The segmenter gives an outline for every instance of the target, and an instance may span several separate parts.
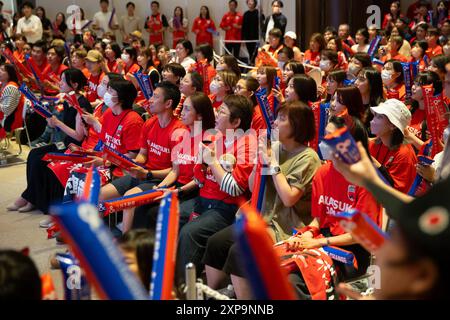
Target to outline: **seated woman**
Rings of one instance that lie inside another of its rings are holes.
[[[404,81],[403,69],[400,61],[394,60],[389,60],[385,62],[381,75],[384,87],[384,96],[388,99],[396,99],[404,102],[406,98],[406,90],[405,86]]]
[[[87,134],[87,130],[82,122],[81,118],[76,109],[71,107],[65,102],[63,103],[64,113],[62,122],[54,116],[46,120],[49,126],[60,128],[66,135],[64,142],[65,148],[61,149],[54,144],[31,150],[27,160],[27,187],[20,197],[11,205],[7,209],[13,211],[27,212],[34,210],[34,208],[41,210],[44,214],[48,213],[49,206],[53,200],[62,199],[64,191],[56,175],[48,168],[48,162],[40,160],[49,152],[63,152],[72,143],[79,146]],[[60,84],[60,93],[76,92],[78,101],[81,107],[87,112],[92,112],[91,106],[85,97],[81,94],[81,90],[86,86],[86,78],[80,70],[76,69],[67,69],[62,74]]]
[[[192,44],[189,40],[183,39],[182,39],[177,42],[176,49],[176,57],[171,62],[177,63],[181,64],[184,68],[186,72],[188,72],[192,64],[195,64],[195,60],[190,57],[194,53]]]
[[[351,184],[337,171],[331,162],[326,162],[316,173],[312,182],[311,213],[313,220],[307,227],[300,230],[298,234],[287,240],[287,247],[289,251],[295,252],[299,250],[319,248],[326,246],[336,246],[353,253],[357,261],[358,268],[334,261],[337,268],[339,280],[344,280],[364,275],[370,263],[370,254],[354,240],[351,234],[344,231],[336,220],[332,218],[338,212],[355,209],[367,214],[377,225],[381,226],[381,207],[366,189]],[[298,271],[290,274],[290,282],[294,285],[299,299],[311,299],[311,294],[306,284],[302,273]],[[361,141],[367,150],[368,142],[367,134],[363,125],[359,120],[355,119],[355,126],[350,131],[356,141]],[[346,126],[343,118],[331,117],[326,129],[327,135]]]
[[[279,134],[279,142],[273,142],[271,147],[261,146],[260,150],[266,163],[275,169],[272,173],[272,177],[267,179],[263,207],[261,212],[268,224],[268,230],[275,243],[290,237],[293,228],[301,228],[313,221],[310,215],[311,202],[312,180],[321,163],[315,151],[307,146],[309,141],[313,140],[315,133],[314,115],[311,109],[302,102],[283,103],[278,112],[275,127]],[[218,232],[209,238],[203,260],[206,267],[208,286],[214,289],[220,289],[227,279],[227,275],[231,275],[231,280],[238,299],[251,299],[247,282],[240,265],[240,254],[234,241],[233,234],[233,225]],[[249,186],[252,188],[256,172],[255,167],[249,181]],[[275,154],[279,155],[279,163],[276,158]]]
[[[361,69],[356,80],[355,85],[359,90],[361,94],[364,107],[366,111],[364,124],[366,128],[369,132],[369,136],[371,136],[370,131],[370,122],[373,118],[373,115],[370,111],[370,107],[374,107],[378,105],[386,99],[384,99],[383,84],[380,72],[375,69],[371,67]]]
[[[201,75],[203,79],[204,86],[203,91],[206,95],[210,94],[209,88],[209,84],[211,83],[217,72],[212,63],[214,59],[214,52],[212,47],[208,44],[200,44],[195,50],[195,55],[197,62],[189,67],[191,71],[195,71]]]
[[[346,122],[346,126],[351,130],[354,124],[353,118],[356,118],[360,120],[364,123],[365,109],[362,100],[361,94],[358,88],[354,87],[344,87],[336,90],[336,92],[331,103],[330,110],[330,116],[337,116],[343,118]]]
[[[307,75],[296,75],[292,78],[290,80],[287,86],[285,94],[286,94],[286,99],[285,97],[286,102],[290,102],[299,101],[308,104],[312,103],[317,101],[317,84],[312,78]]]
[[[419,72],[424,72],[428,66],[425,56],[426,56],[426,52],[428,49],[428,42],[425,40],[420,40],[422,41],[417,41],[413,46],[411,50],[411,57],[410,62],[418,62],[419,64]]]
[[[252,117],[252,106],[249,100],[243,96],[229,95],[225,99],[217,114],[216,125],[217,135],[212,143],[207,146],[203,144],[200,153],[202,162],[194,167],[194,176],[200,188],[200,195],[197,199],[194,211],[199,216],[185,225],[180,231],[178,242],[176,273],[176,285],[183,284],[186,264],[192,262],[196,267],[197,273],[200,274],[202,265],[201,261],[204,253],[208,238],[229,225],[233,224],[239,204],[247,200],[248,180],[253,168],[257,147],[256,135],[246,132],[250,128]],[[235,134],[226,133],[233,129]]]
[[[321,86],[318,86],[318,92],[320,97],[324,98],[326,96],[327,90],[326,84],[327,85],[326,79],[331,72],[336,70],[340,70],[338,58],[338,54],[336,52],[329,49],[326,49],[321,52],[320,70],[321,68],[322,74],[322,82]]]
[[[219,61],[216,66],[216,70],[219,71],[230,71],[235,73],[239,79],[241,75],[241,71],[238,65],[237,59],[234,56],[230,55],[222,55],[219,59]]]
[[[426,120],[425,103],[422,88],[423,86],[432,84],[434,89],[434,95],[440,95],[443,89],[443,85],[438,75],[435,72],[427,71],[418,74],[412,87],[412,102],[410,110],[412,118],[407,130],[420,140],[415,139],[408,135],[409,140],[417,150],[420,150],[422,143],[428,140],[431,136]]]
[[[327,44],[327,49],[333,51],[337,53],[337,58],[338,62],[337,64],[337,68],[342,70],[347,71],[348,67],[349,66],[348,61],[344,52],[343,41],[337,36],[333,36],[335,37],[330,38]]]
[[[5,132],[9,132],[21,127],[23,122],[22,117],[25,99],[18,89],[19,87],[18,83],[19,83],[17,74],[15,68],[12,64],[0,64],[0,81],[1,85],[0,90],[0,139],[4,138]]]
[[[283,68],[282,77],[282,82],[283,82],[285,88],[287,84],[291,78],[295,75],[305,74],[305,69],[302,63],[297,62],[291,60],[286,63]]]
[[[221,106],[226,96],[233,94],[236,85],[239,79],[235,73],[231,71],[219,71],[216,75],[213,80],[210,84],[210,98],[212,102],[212,106],[216,112],[220,106]]]
[[[371,57],[366,53],[356,53],[350,60],[349,66],[348,68],[347,79],[353,83],[361,70],[365,68],[371,67],[372,65]]]
[[[324,100],[324,102],[330,102],[332,98],[336,92],[337,89],[344,87],[344,82],[346,79],[346,72],[342,70],[336,70],[331,72],[330,72],[326,79],[327,96]]]
[[[196,93],[203,92],[204,86],[203,77],[199,73],[195,72],[190,72],[186,74],[183,78],[180,84],[179,88],[181,93],[181,97],[180,102],[176,109],[174,111],[174,117],[180,118],[184,103],[186,99]]]
[[[249,98],[253,106],[254,106],[251,127],[251,129],[255,130],[258,135],[266,132],[267,126],[265,122],[256,98],[254,93],[259,89],[259,84],[257,80],[251,77],[241,78],[238,82],[234,93],[237,95],[241,95]]]
[[[122,74],[127,80],[136,72],[140,70],[140,67],[137,62],[137,58],[138,54],[135,48],[131,47],[125,47],[122,51],[122,53],[120,57],[120,61],[118,64],[118,73]]]
[[[177,63],[169,63],[164,66],[161,73],[163,82],[164,81],[168,81],[178,86],[179,86],[181,81],[186,74],[186,72],[183,66]]]
[[[411,120],[411,113],[401,101],[394,99],[390,99],[376,107],[370,107],[374,117],[371,123],[371,132],[376,136],[375,140],[370,141],[369,150],[372,157],[378,162],[377,167],[383,166],[387,170],[394,182],[394,188],[404,193],[408,193],[416,175],[416,170],[417,158],[413,148],[408,144],[404,144],[404,133]]]
[[[99,136],[99,143],[95,149],[100,149],[100,147],[107,146],[113,150],[134,159],[139,151],[141,131],[143,125],[143,121],[139,114],[132,110],[132,107],[137,95],[137,91],[132,83],[122,78],[120,79],[110,79],[104,97],[105,104],[108,108],[99,120],[95,115],[89,114],[84,114],[83,118]],[[88,171],[84,166],[76,170],[73,170],[66,184],[64,196],[64,202],[70,202],[75,197],[81,196],[84,190],[83,186]],[[93,157],[92,161],[86,164],[98,167],[101,179],[101,184],[104,185],[111,181],[113,176],[118,177],[123,176],[123,172],[118,168],[112,170],[109,163],[98,157]]]
[[[111,43],[107,44],[105,50],[104,54],[105,58],[104,70],[103,70],[105,73],[110,72],[117,73],[118,71],[118,63],[121,56],[121,49],[118,43]]]
[[[255,66],[258,67],[265,65],[277,66],[278,60],[278,54],[280,50],[284,47],[283,40],[283,34],[281,30],[277,28],[273,28],[273,29],[269,31],[269,43],[265,45],[260,49],[258,50],[258,54],[255,61]]]
[[[269,66],[260,66],[257,70],[256,79],[258,82],[260,87],[257,91],[264,90],[270,107],[270,112],[274,118],[276,110],[276,103],[280,102],[281,97],[277,98],[282,94],[275,87],[275,79],[277,76],[277,69],[273,67]],[[259,108],[264,108],[264,106],[260,105]]]
[[[215,127],[215,118],[211,103],[208,97],[203,92],[197,92],[186,98],[181,114],[181,121],[188,130],[182,129],[183,130],[180,134],[182,138],[172,151],[172,169],[163,181],[156,185],[155,188],[170,187],[174,186],[177,188],[174,192],[178,194],[179,200],[180,224],[179,222],[180,229],[187,223],[194,208],[195,199],[198,195],[198,188],[194,180],[193,171],[196,161],[199,149],[198,142],[202,141],[205,132]],[[132,228],[154,228],[156,223],[157,216],[159,208],[159,201],[153,204],[136,208],[136,216],[133,209],[128,209],[123,211],[124,217],[124,221],[129,221],[128,225],[123,226],[124,232]],[[126,197],[143,191],[138,186],[124,193]]]
[[[324,37],[321,33],[316,33],[311,36],[309,43],[309,48],[305,53],[303,63],[318,67],[320,63],[321,55],[321,51],[327,48],[327,44]]]

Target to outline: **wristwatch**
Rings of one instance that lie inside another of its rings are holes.
[[[281,173],[281,169],[280,166],[272,166],[271,169],[271,175],[277,175]]]
[[[153,179],[153,175],[151,171],[149,170],[146,176],[146,180],[149,181]]]

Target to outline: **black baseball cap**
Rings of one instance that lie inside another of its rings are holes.
[[[434,260],[437,264],[441,265],[450,263],[450,178],[435,185],[424,195],[415,199],[409,203],[405,203],[388,193],[373,185],[369,187],[370,190],[378,200],[384,204],[387,213],[395,222],[396,227],[400,230],[404,238],[409,244],[410,248],[414,248],[422,255],[427,256]]]

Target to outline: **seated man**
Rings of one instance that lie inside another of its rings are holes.
[[[133,193],[137,193],[151,189],[165,178],[171,170],[172,166],[171,152],[178,142],[173,136],[174,132],[180,128],[184,128],[183,124],[173,115],[173,110],[178,106],[181,94],[177,86],[167,81],[162,81],[156,88],[153,96],[150,100],[149,112],[155,116],[146,121],[141,131],[141,147],[135,161],[145,166],[147,169],[136,167],[131,170],[131,174],[116,180],[101,189],[100,198],[104,200],[110,199]],[[128,231],[131,227],[133,220],[134,213],[132,212],[124,216],[123,225],[123,231]]]

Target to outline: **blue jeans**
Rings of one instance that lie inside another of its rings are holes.
[[[200,197],[197,200],[195,211],[200,216],[188,223],[180,230],[178,242],[176,270],[176,275],[177,285],[183,284],[185,276],[185,265],[191,262],[195,265],[198,276],[201,272],[203,267],[202,263],[202,259],[205,252],[208,239],[217,232],[234,223],[236,214],[238,207],[235,205],[226,204],[221,201],[207,199]]]

